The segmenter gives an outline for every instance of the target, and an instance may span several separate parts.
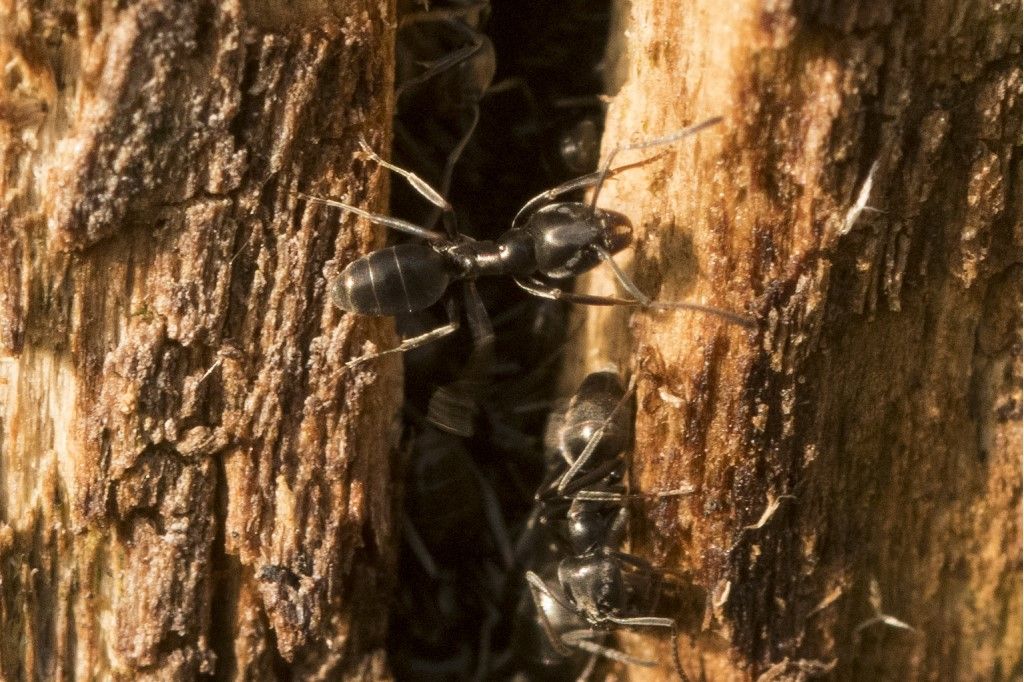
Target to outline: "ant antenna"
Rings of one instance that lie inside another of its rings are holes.
[[[436,207],[444,211],[449,211],[453,210],[449,202],[445,199],[446,189],[439,192],[435,190],[425,181],[412,172],[390,163],[374,152],[364,137],[360,135],[358,141],[361,151],[377,164],[400,175],[424,198]]]
[[[601,247],[594,247],[596,252],[610,267],[619,283],[636,301],[639,307],[651,310],[689,310],[717,316],[730,323],[749,328],[756,327],[756,322],[750,317],[712,306],[686,302],[661,302],[652,299],[642,292],[617,263],[611,254]]]
[[[614,158],[620,151],[638,150],[671,143],[692,135],[721,122],[724,117],[716,116],[699,123],[664,136],[625,146],[618,146],[612,150],[602,170],[596,185],[590,207],[591,215],[595,213],[597,200]]]

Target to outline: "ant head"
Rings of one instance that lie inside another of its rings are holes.
[[[533,237],[537,268],[546,275],[557,278],[579,275],[596,266],[601,260],[594,247],[598,247],[612,253],[624,249],[631,241],[631,223],[627,217],[617,212],[602,210],[592,211],[587,204],[575,202],[558,202],[544,207],[532,215],[526,229]]]

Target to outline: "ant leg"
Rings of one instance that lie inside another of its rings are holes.
[[[674,626],[674,621],[669,618],[652,616],[642,617],[627,617],[623,618],[610,616],[606,620],[627,627],[657,627],[670,628]]]
[[[622,465],[620,461],[614,459],[605,462],[591,470],[574,478],[565,488],[563,492],[558,493],[558,484],[565,472],[559,473],[546,487],[542,486],[543,492],[538,494],[538,499],[545,501],[560,498],[566,500],[572,499],[574,494],[593,484],[603,480],[618,469]]]
[[[439,572],[436,562],[433,558],[411,520],[404,512],[402,516],[403,533],[410,549],[429,577],[433,579],[437,579]]]
[[[605,179],[609,174],[614,157],[621,151],[638,150],[672,143],[694,134],[719,123],[723,120],[722,116],[717,116],[667,135],[637,143],[624,146],[618,146],[612,150],[596,184],[595,191],[591,201],[591,214],[595,212],[598,198]]]
[[[567,181],[551,189],[545,191],[533,197],[522,206],[513,219],[512,224],[513,228],[517,226],[524,215],[530,213],[537,207],[550,201],[560,195],[595,185],[602,180],[602,171],[595,171]],[[664,152],[645,159],[613,168],[608,170],[604,178],[613,177],[623,171],[643,166],[662,157]]]
[[[652,301],[646,308],[650,310],[685,310],[702,313],[718,317],[729,323],[748,328],[755,328],[757,324],[756,320],[748,316],[711,306],[701,304],[682,302],[666,302]]]
[[[517,226],[521,217],[538,206],[551,200],[560,194],[592,186],[597,186],[591,202],[591,213],[596,209],[596,202],[605,180],[625,170],[638,167],[660,158],[662,153],[646,159],[612,169],[611,164],[617,154],[622,151],[645,149],[674,142],[720,122],[723,117],[715,117],[665,136],[626,146],[616,147],[611,153],[603,168],[599,171],[594,172],[563,183],[532,198],[521,208],[513,220],[512,227]]]
[[[477,681],[487,678],[488,668],[493,631],[500,619],[500,615],[491,603],[486,605],[487,614],[483,623],[481,626],[477,656],[477,665],[472,680]]]
[[[756,322],[750,317],[712,306],[685,302],[662,302],[653,300],[644,294],[614,260],[613,256],[601,247],[595,245],[594,249],[598,256],[610,266],[619,284],[645,308],[655,310],[689,310],[717,316],[731,323],[750,328],[755,326]]]
[[[673,655],[673,662],[675,670],[681,682],[690,682],[682,666],[678,651],[679,641],[678,627],[675,621],[669,618],[651,617],[642,617],[622,618],[610,617],[606,620],[627,627],[660,627],[669,628]]]
[[[515,561],[517,565],[525,561],[527,557],[532,556],[535,548],[535,544],[542,521],[542,514],[540,505],[534,505],[518,536],[515,541],[514,554]]]
[[[644,307],[648,307],[652,304],[652,299],[644,294],[621,268],[616,262],[611,254],[603,248],[599,246],[594,246],[593,249],[603,261],[609,265],[620,285]]]
[[[644,305],[636,300],[568,292],[546,284],[532,277],[514,277],[515,283],[521,288],[531,294],[546,299],[588,305],[612,306],[618,305],[640,307]]]
[[[427,344],[451,334],[458,330],[459,324],[456,320],[448,324],[429,331],[423,334],[405,339],[396,347],[359,356],[345,363],[345,367],[351,369],[367,361],[391,354],[402,353]]]
[[[393,130],[396,147],[400,149],[410,165],[418,168],[427,175],[432,177],[440,173],[440,168],[424,149],[423,145],[410,133],[399,117],[394,117]]]
[[[358,141],[362,152],[379,165],[400,175],[409,183],[412,188],[429,202],[442,211],[452,211],[452,205],[445,199],[446,189],[439,192],[432,187],[425,181],[412,172],[390,163],[375,152],[361,135]]]
[[[311,202],[342,209],[355,214],[368,220],[372,223],[378,224],[408,234],[425,239],[431,242],[444,242],[448,240],[445,234],[428,229],[400,219],[370,212],[360,208],[338,201],[319,197],[300,192],[296,195]]]
[[[494,492],[474,463],[470,463],[472,472],[477,481],[481,493],[485,515],[499,553],[506,570],[510,570],[514,563],[514,556],[509,537],[509,533],[502,517],[500,505]]]
[[[427,344],[456,332],[460,327],[458,310],[454,299],[448,298],[446,307],[449,323],[419,335],[405,339],[396,347],[382,351],[364,354],[347,362],[346,367],[350,369],[364,362],[386,355],[405,352]]]
[[[689,679],[684,670],[681,661],[679,653],[679,634],[678,625],[673,621],[670,635],[674,668],[681,682],[689,682]]]
[[[585,666],[576,679],[576,682],[588,682],[595,669],[599,656],[595,653],[591,653]]]
[[[633,493],[621,493],[591,490],[580,490],[573,495],[573,498],[585,501],[610,502],[624,502],[636,499],[661,498],[669,497],[684,496],[692,494],[696,490],[694,486],[686,486],[688,487],[660,491]]]
[[[586,463],[588,462],[608,427],[614,420],[632,397],[636,387],[636,375],[634,374],[631,378],[626,390],[613,409],[591,437],[584,449],[565,473],[559,482],[557,490],[560,494],[564,494],[567,487]]]
[[[473,106],[472,111],[472,117],[469,126],[457,145],[448,156],[441,180],[441,193],[448,195],[455,166],[465,149],[479,122],[480,111],[478,106]],[[434,210],[427,224],[429,228],[433,229],[444,208],[439,206],[442,210]],[[446,224],[446,229],[452,239],[456,237],[454,227]],[[451,210],[450,205],[447,210]]]
[[[688,310],[717,316],[730,323],[749,328],[756,327],[756,321],[750,317],[715,307],[700,304],[683,302],[663,302],[651,300],[639,291],[620,268],[611,259],[610,254],[604,253],[609,258],[608,262],[613,265],[620,283],[631,293],[633,289],[644,298],[638,300],[567,292],[543,283],[534,278],[514,277],[515,284],[529,293],[542,298],[586,305],[597,305],[604,306],[621,305],[653,310]],[[624,286],[627,281],[630,287]],[[605,251],[599,248],[599,253]]]
[[[654,574],[659,572],[651,563],[639,556],[619,551],[613,551],[612,553],[616,558],[641,570],[647,572]]]
[[[608,530],[606,542],[609,547],[616,547],[621,546],[626,539],[630,517],[629,508],[623,505],[618,511],[613,521]]]
[[[510,93],[516,90],[521,91],[531,117],[538,117],[540,108],[532,91],[527,82],[521,77],[507,77],[501,81],[490,86],[487,90],[487,95],[493,95]]]
[[[629,665],[634,665],[642,667],[656,667],[656,662],[638,658],[621,651],[600,644],[591,640],[591,638],[604,633],[590,629],[584,630],[575,630],[563,634],[561,638],[565,644],[614,661]]]
[[[542,601],[543,597],[551,599],[570,611],[575,611],[575,609],[550,591],[544,581],[533,571],[526,571],[526,578],[539,622],[552,647],[565,658],[573,655],[571,650],[556,633],[546,614]]]
[[[467,321],[473,340],[472,350],[466,364],[455,381],[437,389],[431,397],[428,407],[428,420],[436,426],[453,434],[465,437],[471,436],[473,432],[473,419],[478,408],[477,404],[484,394],[494,359],[494,334],[489,317],[473,281],[466,280],[463,290]]]

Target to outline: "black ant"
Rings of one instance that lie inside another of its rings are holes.
[[[657,570],[642,558],[617,550],[625,538],[629,517],[625,501],[649,495],[628,495],[613,485],[600,485],[598,489],[573,493],[559,542],[568,546],[568,556],[556,556],[543,565],[539,573],[528,569],[526,576],[537,627],[543,632],[550,648],[562,658],[572,658],[574,649],[628,664],[652,667],[655,663],[633,657],[604,645],[604,635],[619,627],[653,627],[670,629],[673,643],[673,662],[680,679],[687,680],[678,655],[678,631],[674,619],[643,613],[655,606],[661,589],[661,578],[669,572]],[[531,520],[536,521],[550,513],[549,502],[540,499]],[[542,661],[553,666],[560,660],[549,652]],[[653,494],[658,497],[686,493],[688,490]]]
[[[403,535],[408,551],[402,558],[423,570],[404,571],[406,575],[417,574],[424,577],[413,594],[403,595],[401,605],[407,613],[394,642],[400,643],[410,661],[425,669],[438,672],[447,667],[462,668],[466,678],[471,677],[470,668],[475,666],[478,679],[489,664],[493,631],[501,619],[496,602],[502,575],[511,568],[513,559],[501,508],[494,491],[464,446],[462,440],[424,424],[412,440],[411,469],[405,477],[408,482],[402,519]],[[477,646],[452,648],[453,639],[474,640]],[[415,421],[422,422],[422,418],[412,414]]]
[[[595,372],[586,377],[553,430],[556,446],[547,448],[557,453],[549,465],[547,481],[542,485],[533,511],[517,546],[517,556],[535,556],[544,529],[561,528],[556,535],[565,551],[548,551],[549,559],[540,572],[527,571],[526,576],[538,625],[545,634],[549,646],[563,658],[572,657],[574,648],[635,665],[653,665],[604,646],[602,635],[619,627],[654,627],[670,629],[674,646],[673,663],[681,679],[686,680],[678,655],[678,633],[674,619],[644,614],[654,607],[661,590],[662,578],[670,572],[658,570],[638,556],[618,551],[628,529],[628,501],[639,498],[677,496],[692,493],[692,488],[628,495],[623,485],[624,453],[630,447],[632,412],[628,407],[635,387],[635,379],[625,388],[615,372]]]
[[[530,589],[524,594],[516,610],[516,620],[510,653],[515,659],[517,667],[525,667],[530,674],[530,679],[588,679],[600,657],[633,666],[656,667],[656,662],[633,656],[607,645],[608,630],[594,628],[568,601],[556,597],[560,589],[556,573],[557,565],[548,561],[540,574],[530,572],[546,588],[541,590]]]
[[[569,647],[581,648],[614,660],[640,665],[653,665],[592,642],[583,645],[578,635],[585,633],[585,641],[621,627],[651,627],[668,629],[671,633],[674,667],[681,680],[687,681],[678,653],[678,629],[674,619],[648,614],[655,606],[662,588],[662,578],[671,572],[656,569],[641,557],[617,550],[625,539],[629,516],[626,503],[629,499],[653,495],[659,497],[690,493],[686,490],[634,495],[626,494],[618,485],[619,474],[612,474],[596,489],[579,491],[569,496],[571,502],[565,517],[565,538],[571,550],[570,555],[549,563],[544,569],[550,573],[552,568],[557,579],[544,579],[537,572],[527,571],[526,578],[539,623],[553,648],[564,656],[569,654]],[[564,625],[575,620],[566,615],[567,610],[587,628],[574,627],[575,636],[567,638]],[[547,504],[542,499],[537,505]]]
[[[348,211],[376,223],[424,239],[428,243],[406,243],[380,249],[351,262],[331,286],[331,299],[340,309],[357,314],[382,316],[422,310],[441,300],[451,283],[461,280],[465,285],[467,319],[477,346],[493,346],[493,333],[480,297],[472,284],[479,276],[510,276],[517,285],[529,293],[544,298],[591,305],[620,305],[654,309],[683,309],[715,314],[733,323],[750,326],[753,322],[745,316],[700,304],[656,302],[644,295],[611,257],[631,243],[631,223],[625,215],[595,206],[602,186],[607,177],[650,160],[611,169],[616,148],[602,170],[565,182],[530,199],[517,214],[510,229],[496,240],[474,240],[458,233],[446,221],[447,235],[404,220],[375,213],[338,201],[300,194],[308,200]],[[634,298],[623,298],[567,292],[540,280],[537,275],[560,279],[583,274],[603,261],[609,264],[621,286]],[[402,175],[425,198],[454,220],[453,208],[443,196],[411,172],[385,162],[363,143],[364,152],[379,164]],[[382,353],[402,352],[454,332],[460,324],[450,311],[450,324],[402,342],[400,346]],[[677,141],[720,122],[718,117],[666,136],[620,149],[643,149]],[[557,196],[594,185],[595,195],[590,203],[553,201]]]
[[[678,627],[672,618],[641,614],[657,600],[661,579],[658,571],[640,557],[608,548],[583,555],[562,559],[557,566],[557,581],[545,581],[536,573],[528,570],[526,577],[542,626],[548,634],[551,645],[564,655],[568,646],[594,650],[579,645],[580,637],[573,644],[546,619],[555,607],[573,612],[589,626],[581,632],[588,638],[622,627],[652,627],[670,629],[673,645],[673,664],[680,679],[684,682],[688,680],[678,656]],[[603,647],[596,653],[614,660],[623,660],[623,654]],[[630,657],[629,663],[639,663]]]

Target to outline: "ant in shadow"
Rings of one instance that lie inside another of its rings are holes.
[[[657,663],[637,658],[608,645],[608,635],[622,628],[655,628],[669,630],[672,639],[674,668],[681,681],[687,679],[678,654],[678,627],[674,619],[653,613],[673,571],[656,568],[641,557],[621,550],[629,528],[629,502],[638,499],[674,497],[691,494],[694,488],[628,494],[623,483],[626,457],[632,434],[634,379],[624,388],[616,372],[605,371],[588,374],[573,397],[551,437],[548,476],[537,495],[535,507],[516,546],[517,556],[527,563],[526,579],[534,621],[520,626],[525,641],[543,641],[545,656],[536,662],[551,668],[582,665],[584,653],[589,654],[586,670],[592,669],[597,657],[646,668]]]

